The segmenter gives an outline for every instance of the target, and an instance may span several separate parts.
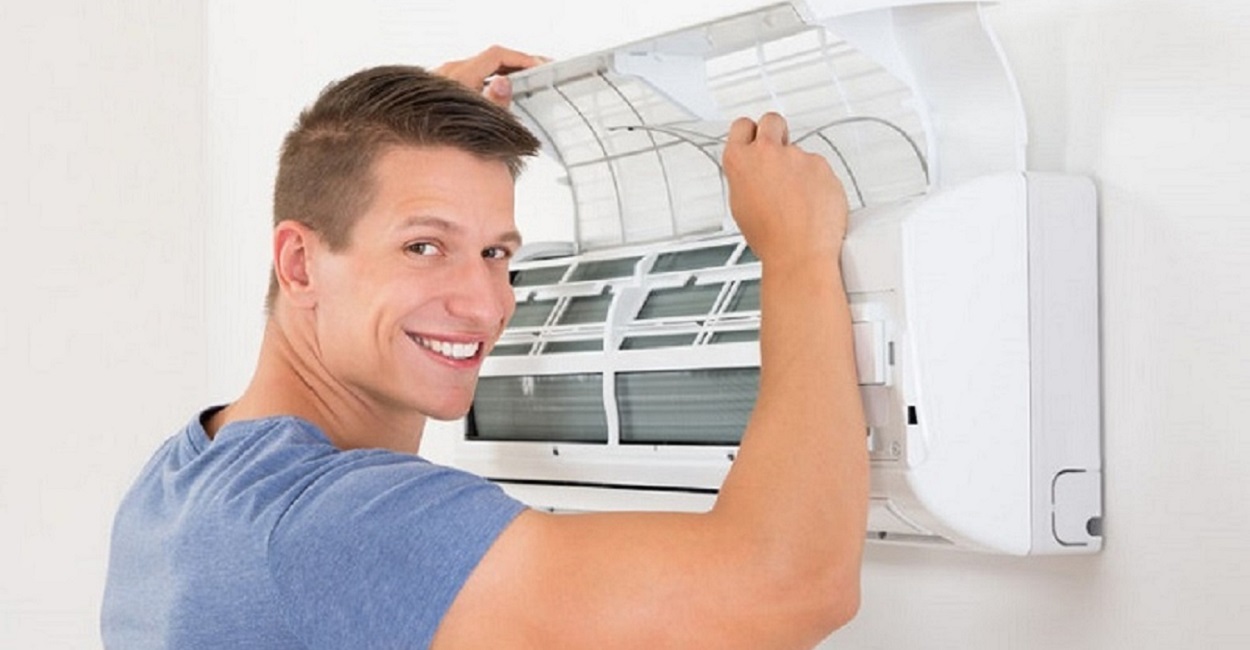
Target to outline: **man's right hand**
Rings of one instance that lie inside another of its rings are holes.
[[[440,650],[491,647],[526,648],[810,648],[853,616],[859,607],[861,565],[869,499],[869,470],[862,405],[857,383],[850,309],[837,266],[848,213],[844,192],[825,160],[789,145],[783,118],[769,113],[757,125],[749,119],[735,122],[724,156],[733,212],[749,244],[764,262],[761,280],[760,390],[741,445],[712,509],[706,513],[611,512],[571,515],[524,511],[500,536],[467,581],[440,626],[433,646]]]
[[[808,153],[789,142],[788,125],[783,117],[771,112],[763,115],[757,123],[747,118],[739,118],[731,126],[723,156],[723,165],[728,184],[731,211],[749,246],[764,263],[776,265],[786,260],[801,262],[812,255],[822,259],[838,259],[847,225],[848,206],[844,189],[827,162],[820,155]]]

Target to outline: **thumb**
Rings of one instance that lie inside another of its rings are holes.
[[[506,76],[500,75],[492,78],[484,89],[483,94],[488,100],[502,107],[506,108],[509,106],[512,95],[512,88],[510,80]]]

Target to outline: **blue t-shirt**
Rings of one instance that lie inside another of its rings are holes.
[[[442,618],[481,556],[524,507],[484,479],[410,455],[381,450],[338,450],[315,425],[293,417],[276,417],[225,425],[210,442],[198,417],[160,448],[126,496],[115,519],[101,624],[105,647],[130,650],[149,648],[427,648]]]

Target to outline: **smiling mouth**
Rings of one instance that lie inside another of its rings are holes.
[[[446,341],[423,337],[412,333],[408,333],[409,338],[419,345],[433,352],[438,355],[451,360],[460,361],[470,360],[478,356],[482,346],[481,341],[465,343]]]

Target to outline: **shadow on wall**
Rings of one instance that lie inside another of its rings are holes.
[[[1078,631],[1095,629],[1104,609],[1099,601],[1106,553],[1086,556],[1052,556],[1018,557],[936,549],[870,545],[866,550],[863,577],[863,604],[860,612],[878,621],[891,617],[901,624],[889,627],[875,626],[871,631],[872,647],[889,648],[912,647],[922,648],[953,647],[949,644],[961,639],[960,647],[995,648],[1038,647],[1094,648]],[[857,635],[854,622],[838,638],[836,647],[843,648]]]

